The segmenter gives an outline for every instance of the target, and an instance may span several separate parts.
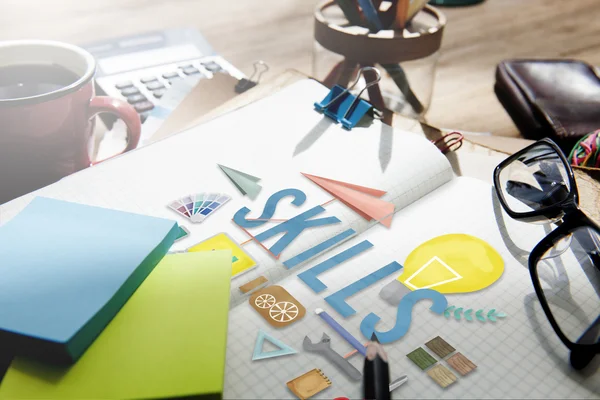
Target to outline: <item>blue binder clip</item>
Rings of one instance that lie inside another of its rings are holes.
[[[320,102],[314,104],[315,109],[319,112],[324,114],[335,121],[342,124],[344,128],[350,130],[368,113],[372,116],[378,116],[379,114],[370,103],[362,99],[361,96],[365,90],[379,82],[381,78],[379,71],[373,67],[362,67],[359,71],[355,80],[347,89],[339,85],[335,85],[324,99]],[[370,70],[374,71],[376,75],[376,79],[371,82],[367,82],[366,86],[355,96],[349,92],[358,84],[362,74]]]

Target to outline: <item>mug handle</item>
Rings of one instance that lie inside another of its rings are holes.
[[[108,159],[132,150],[136,148],[139,142],[141,133],[141,122],[140,117],[136,110],[129,104],[122,100],[106,96],[95,96],[90,100],[89,107],[89,117],[90,119],[96,116],[97,114],[105,112],[113,114],[122,119],[127,127],[127,145],[124,150],[107,158]],[[106,160],[106,159],[101,160],[92,162],[91,165],[94,165]]]

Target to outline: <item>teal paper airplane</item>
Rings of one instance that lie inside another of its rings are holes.
[[[257,197],[262,188],[263,187],[256,183],[261,180],[260,178],[253,176],[231,168],[218,164],[219,168],[223,171],[236,187],[243,195],[247,195],[253,200]]]

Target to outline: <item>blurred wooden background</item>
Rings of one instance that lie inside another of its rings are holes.
[[[246,0],[224,1],[196,0],[0,0],[0,40],[28,38],[60,40],[80,44],[105,38],[173,27],[194,27],[201,31],[217,51],[248,75],[255,60],[262,59],[269,63],[271,76],[291,67],[310,75],[311,70],[313,11],[316,0]],[[434,91],[432,106],[427,116],[428,122],[436,126],[470,131],[489,132],[499,135],[516,136],[518,132],[494,95],[493,88],[495,67],[499,61],[509,58],[576,58],[600,66],[600,0],[487,0],[483,4],[462,8],[442,8],[448,19]]]

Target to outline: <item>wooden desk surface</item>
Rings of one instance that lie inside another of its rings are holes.
[[[189,26],[199,29],[219,53],[246,73],[251,73],[253,61],[262,59],[270,65],[273,75],[291,67],[310,75],[313,43],[313,27],[312,14],[316,0],[241,0],[229,1],[183,0],[0,0],[0,36],[1,40],[28,38],[61,40],[77,44],[146,31]],[[600,66],[600,45],[599,36],[600,4],[599,0],[487,0],[482,4],[467,8],[443,9],[448,18],[431,108],[427,116],[428,122],[436,126],[470,131],[489,132],[500,135],[517,136],[518,132],[494,95],[493,88],[495,67],[499,61],[509,58],[577,58]]]

